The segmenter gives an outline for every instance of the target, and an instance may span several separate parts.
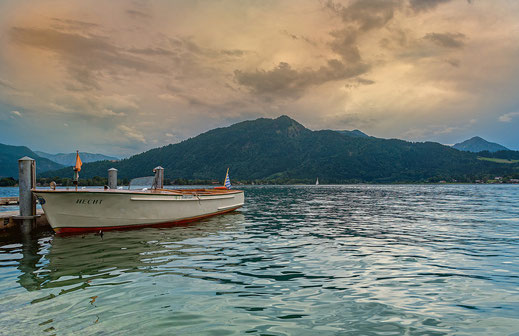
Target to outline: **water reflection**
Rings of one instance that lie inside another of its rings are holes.
[[[201,238],[224,231],[231,232],[239,229],[245,220],[242,213],[236,212],[186,225],[167,228],[153,228],[134,230],[105,232],[102,237],[95,234],[91,234],[67,236],[56,236],[29,240],[20,245],[21,257],[18,268],[21,272],[17,280],[21,286],[30,291],[48,288],[56,288],[69,287],[69,289],[61,291],[60,294],[88,287],[93,280],[116,278],[120,273],[137,272],[160,272],[160,266],[168,263],[175,259],[191,257],[199,253],[187,241],[191,239]]]

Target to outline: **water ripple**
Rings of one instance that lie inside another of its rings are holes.
[[[289,187],[263,186],[246,188],[247,201],[244,210],[181,227],[114,232],[106,232],[103,238],[91,234],[63,237],[43,233],[26,242],[4,240],[0,246],[0,334],[179,334],[206,335],[249,334],[266,335],[465,335],[511,334],[519,330],[519,188],[515,186],[354,186]]]

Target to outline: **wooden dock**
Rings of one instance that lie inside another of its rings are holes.
[[[0,211],[0,231],[5,230],[15,229],[19,227],[21,220],[16,218],[19,214],[18,210],[13,211]],[[42,209],[36,209],[36,215],[38,216],[35,220],[35,227],[50,227],[47,220],[45,215]]]
[[[0,197],[0,206],[9,205],[18,205],[19,203],[19,197]]]

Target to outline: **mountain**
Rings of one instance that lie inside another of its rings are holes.
[[[39,151],[34,152],[41,157],[43,157],[62,165],[69,166],[74,166],[76,158],[76,153],[65,153],[51,154]],[[96,161],[111,160],[109,161],[119,160],[118,158],[114,157],[107,156],[102,154],[96,154],[84,152],[80,152],[80,156],[83,163],[96,162]]]
[[[336,131],[336,132],[353,137],[370,137],[370,136],[361,131],[357,129],[351,131],[347,130],[340,130]]]
[[[325,183],[368,182],[413,182],[451,179],[467,180],[469,176],[484,174],[504,174],[519,172],[519,165],[513,164],[505,165],[478,159],[477,154],[460,151],[434,142],[415,143],[394,139],[383,139],[371,137],[350,137],[332,130],[312,131],[285,115],[275,119],[262,118],[212,130],[182,142],[154,149],[117,162],[102,161],[84,164],[81,173],[82,178],[107,175],[107,168],[116,167],[120,178],[129,178],[152,175],[153,167],[164,166],[166,177],[173,179],[222,179],[227,168],[230,167],[230,177],[235,180],[261,180],[279,183],[315,181],[316,176]],[[41,174],[45,177],[71,177],[73,171],[69,168]]]
[[[487,141],[482,138],[478,136],[472,138],[456,144],[451,147],[463,151],[475,152],[475,153],[483,151],[494,152],[501,151],[503,150],[508,151],[509,149],[499,144]]]
[[[18,159],[28,156],[36,160],[36,166],[37,174],[50,170],[54,170],[63,168],[63,165],[61,165],[45,158],[39,156],[28,148],[24,146],[15,146],[0,144],[0,177],[12,177],[16,179],[18,178]]]

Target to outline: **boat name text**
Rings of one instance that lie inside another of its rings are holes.
[[[76,204],[101,204],[102,200],[94,199],[77,199],[76,202]]]

